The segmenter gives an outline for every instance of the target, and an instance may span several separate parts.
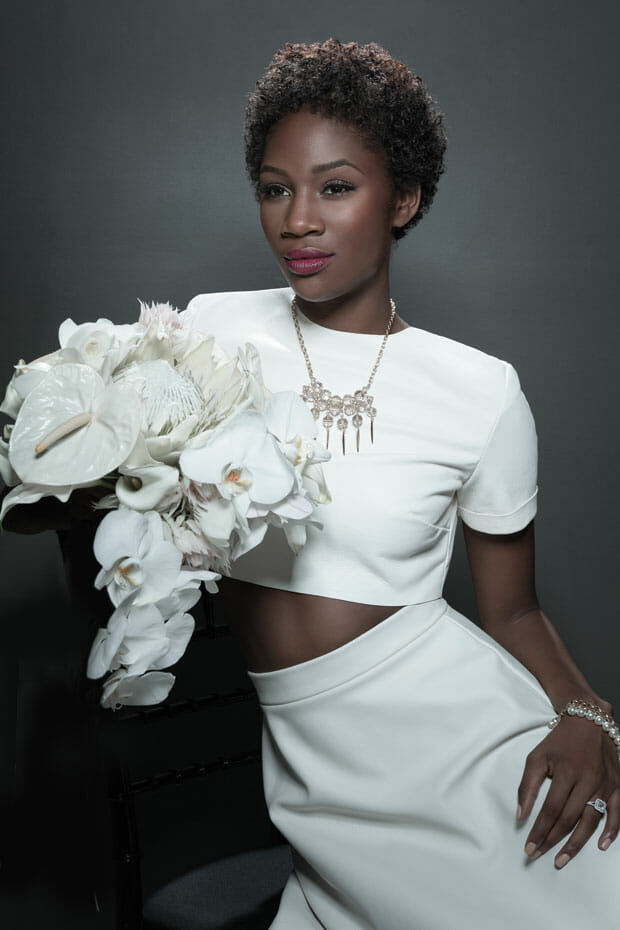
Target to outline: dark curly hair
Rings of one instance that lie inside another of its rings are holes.
[[[257,195],[260,168],[268,132],[279,119],[304,107],[327,117],[335,117],[358,128],[368,146],[386,156],[395,191],[402,194],[420,184],[421,200],[417,214],[403,227],[392,230],[394,238],[399,239],[426,214],[435,194],[438,180],[444,169],[443,161],[446,144],[442,115],[418,76],[377,44],[342,43],[333,37],[322,43],[287,43],[276,53],[265,74],[259,79],[247,105],[244,130],[246,168]]]

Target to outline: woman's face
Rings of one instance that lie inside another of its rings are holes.
[[[387,278],[393,226],[404,225],[417,209],[417,192],[407,198],[396,198],[384,156],[368,149],[354,128],[336,119],[328,118],[305,109],[287,115],[274,125],[267,137],[259,178],[260,218],[264,233],[288,282],[300,298],[314,303],[360,293]]]

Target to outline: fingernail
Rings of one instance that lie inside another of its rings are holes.
[[[522,815],[522,808],[520,804],[519,804],[517,808],[516,815],[516,819],[519,820],[521,819]]]
[[[563,868],[570,860],[570,856],[565,853],[556,858],[555,863],[556,867],[559,869]]]
[[[601,850],[607,850],[611,844],[612,840],[611,841],[611,837],[607,837],[601,842],[600,846]]]
[[[530,842],[526,844],[525,848],[525,852],[529,857],[533,856],[537,848],[537,846],[534,842]]]

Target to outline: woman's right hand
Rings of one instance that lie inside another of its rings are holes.
[[[106,512],[92,509],[94,503],[110,492],[110,488],[100,485],[74,490],[68,501],[63,503],[54,497],[45,497],[36,503],[17,505],[5,515],[2,525],[5,530],[22,534],[33,534],[48,530],[61,531],[68,531],[85,522],[98,522]],[[11,488],[5,488],[0,494],[0,502],[9,492]]]

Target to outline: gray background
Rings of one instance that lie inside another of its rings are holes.
[[[396,249],[392,290],[400,312],[410,323],[473,345],[514,363],[535,416],[540,442],[539,510],[536,522],[539,602],[600,694],[619,704],[618,660],[620,641],[617,601],[617,357],[618,125],[616,121],[618,6],[611,2],[409,0],[402,2],[253,3],[146,0],[94,2],[4,2],[2,59],[6,68],[5,125],[8,144],[3,225],[5,267],[2,277],[0,371],[5,382],[19,356],[34,357],[55,347],[58,322],[70,315],[78,322],[106,316],[120,322],[135,319],[137,298],[167,300],[182,308],[196,292],[283,285],[261,234],[256,207],[242,167],[241,127],[246,98],[276,48],[284,42],[321,40],[329,36],[382,43],[421,75],[446,114],[449,141],[446,171],[431,213]],[[54,534],[28,538],[3,534],[0,539],[5,640],[37,617],[61,631],[66,593]],[[6,740],[14,733],[16,698],[46,667],[46,646],[5,650],[2,702]],[[474,617],[476,610],[459,533],[446,593],[453,606]],[[0,772],[7,788],[12,775]]]

